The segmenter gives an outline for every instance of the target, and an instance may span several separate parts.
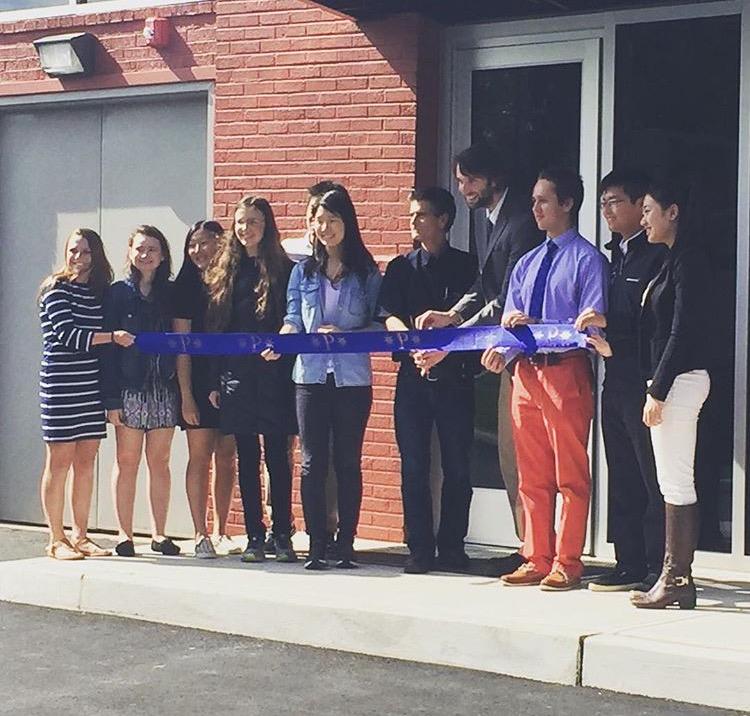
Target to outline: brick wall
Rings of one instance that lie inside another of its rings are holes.
[[[89,14],[82,16],[75,15],[0,23],[0,95],[14,95],[72,90],[103,89],[123,86],[212,79],[214,75],[215,26],[212,1],[204,0],[182,5],[140,10]],[[37,37],[76,31],[90,32],[98,38],[99,44],[96,55],[96,74],[87,78],[56,79],[47,77],[41,69],[36,51],[32,43]],[[171,37],[169,46],[162,50],[147,46],[142,34],[145,19],[152,16],[171,17]]]
[[[416,157],[420,154],[420,183],[435,178],[437,129],[434,100],[437,90],[435,29],[413,14],[361,25],[305,0],[206,0],[181,5],[135,11],[90,14],[0,24],[0,96],[215,79],[214,201],[216,219],[228,219],[237,200],[247,192],[262,194],[271,200],[284,238],[301,234],[307,185],[321,178],[335,178],[351,189],[366,243],[382,263],[411,245],[405,213],[407,194],[415,183]],[[373,412],[366,434],[364,454],[364,494],[360,536],[400,541],[402,521],[398,454],[391,422],[395,373],[389,357],[374,358],[375,378]],[[93,32],[100,41],[96,74],[89,78],[62,80],[48,78],[42,71],[31,42],[42,35],[78,30]],[[164,51],[148,47],[141,34],[146,16],[171,17],[173,38]],[[420,138],[417,146],[417,93],[431,101],[420,111]],[[231,513],[236,532],[241,530],[241,507],[237,499]],[[295,500],[299,502],[299,476],[295,480]]]
[[[383,261],[411,245],[405,211],[408,192],[415,183],[417,82],[419,40],[427,30],[419,17],[410,15],[361,25],[301,0],[216,0],[216,85],[215,214],[222,218],[228,217],[236,201],[246,192],[261,193],[272,201],[284,237],[302,234],[306,186],[320,178],[335,178],[350,188],[367,246]],[[375,379],[373,411],[366,434],[364,450],[364,491],[360,537],[400,541],[402,520],[398,453],[393,432],[392,413],[395,374],[389,358],[374,358]],[[298,475],[295,482],[295,500],[299,502]]]

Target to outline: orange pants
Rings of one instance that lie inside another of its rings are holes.
[[[526,358],[519,359],[514,370],[512,385],[512,415],[519,476],[519,495],[524,510],[525,538],[522,554],[541,572],[548,573],[555,566],[561,566],[569,576],[581,576],[583,569],[581,556],[585,541],[591,486],[591,479],[587,447],[594,406],[592,371],[589,358],[583,353],[564,355],[558,364],[533,366]],[[556,497],[558,492],[562,495],[562,510],[558,531],[555,535],[555,517]]]

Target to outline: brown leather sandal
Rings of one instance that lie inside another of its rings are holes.
[[[68,561],[84,559],[85,555],[79,551],[72,545],[68,539],[64,539],[53,542],[47,545],[45,551],[48,557],[59,560]]]
[[[101,557],[107,557],[112,556],[112,551],[104,548],[98,545],[87,537],[84,537],[73,544],[75,550],[76,550],[86,557],[92,558]]]

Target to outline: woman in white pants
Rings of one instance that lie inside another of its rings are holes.
[[[714,291],[707,257],[693,243],[695,238],[687,232],[688,191],[677,182],[667,178],[652,185],[644,200],[642,223],[650,243],[660,243],[669,247],[669,255],[661,269],[644,291],[640,320],[640,346],[642,367],[649,379],[643,417],[645,424],[650,428],[660,488],[665,500],[666,516],[665,559],[661,575],[649,592],[632,592],[630,601],[638,608],[661,609],[675,604],[684,609],[695,608],[696,593],[691,574],[691,566],[699,532],[699,514],[695,489],[694,466],[698,417],[710,390],[711,345],[702,334],[711,321],[711,297]]]

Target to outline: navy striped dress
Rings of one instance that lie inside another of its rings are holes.
[[[91,351],[94,332],[103,330],[103,314],[101,301],[87,285],[59,281],[41,297],[40,314],[43,337],[43,352],[40,375],[40,401],[44,442],[67,442],[86,439],[106,438],[106,423],[100,388],[98,357]]]

